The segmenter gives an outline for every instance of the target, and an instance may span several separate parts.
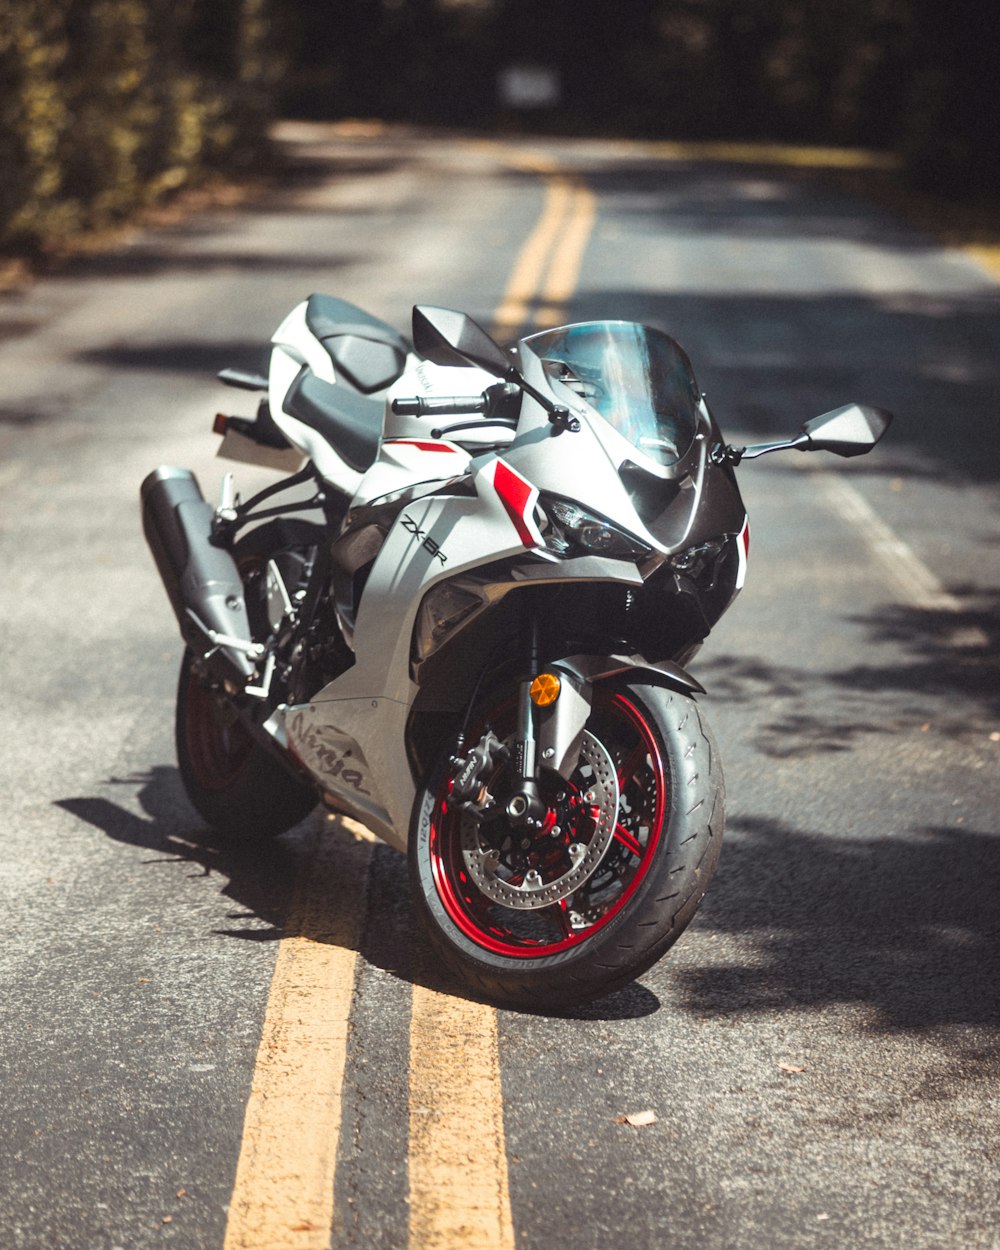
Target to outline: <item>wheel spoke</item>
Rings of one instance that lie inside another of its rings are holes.
[[[559,901],[552,910],[552,912],[562,936],[565,939],[573,936],[574,931],[570,919],[568,903],[564,899]]]
[[[643,848],[641,844],[630,831],[626,830],[620,823],[616,825],[614,834],[615,838],[624,845],[635,855],[641,857],[643,852]]]

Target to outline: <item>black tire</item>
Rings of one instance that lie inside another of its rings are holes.
[[[186,651],[181,665],[176,708],[175,740],[180,774],[191,804],[210,826],[225,835],[247,841],[273,837],[302,821],[318,803],[316,790],[252,737],[214,681],[203,673],[190,651]],[[269,559],[279,551],[314,542],[321,528],[298,522],[276,521],[255,529],[235,544],[234,555],[247,589],[249,618],[257,638],[263,611],[252,600],[252,585]]]
[[[610,683],[597,686],[588,730],[604,747],[618,772],[620,799],[614,834],[595,872],[565,901],[536,910],[515,910],[486,895],[476,884],[462,856],[462,817],[444,804],[450,775],[447,750],[415,801],[409,851],[410,872],[417,913],[437,954],[475,993],[501,1005],[537,1011],[570,1006],[626,985],[662,957],[692,919],[709,885],[721,850],[725,801],[723,775],[714,740],[694,700],[680,693],[648,685]],[[570,805],[575,804],[569,838],[586,841],[586,807],[587,765],[567,784],[552,773],[553,800],[562,800],[563,813],[552,836],[560,835]],[[509,703],[486,708],[481,724],[492,723],[502,737],[511,721]],[[487,836],[497,846],[504,835],[493,828]],[[516,849],[511,845],[509,864],[513,868]]]

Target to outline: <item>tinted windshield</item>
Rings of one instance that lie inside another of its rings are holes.
[[[581,323],[534,335],[525,340],[526,347],[541,358],[548,373],[575,391],[635,447],[660,465],[671,466],[687,452],[696,431],[699,391],[689,359],[677,343],[662,332],[633,323],[617,321]]]

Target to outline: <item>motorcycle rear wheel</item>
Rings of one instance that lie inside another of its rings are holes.
[[[409,856],[416,911],[438,956],[478,994],[498,1004],[536,1011],[564,1007],[610,992],[635,979],[664,955],[693,917],[707,889],[721,850],[725,800],[723,776],[714,739],[695,702],[684,694],[647,685],[618,683],[597,686],[587,730],[612,760],[617,773],[619,801],[614,834],[595,872],[572,893],[554,904],[530,910],[505,906],[478,887],[462,851],[469,848],[469,816],[447,807],[451,752],[447,750],[415,801]],[[542,780],[542,796],[552,810],[559,801],[557,832],[569,824],[567,842],[585,843],[593,831],[585,812],[589,767],[585,760],[567,783],[556,774]],[[554,866],[559,844],[550,852],[537,840],[527,856],[505,848],[500,857],[510,884],[518,884],[518,865],[557,878],[562,869]],[[502,738],[508,730],[511,700],[486,707],[480,726],[492,725]],[[493,845],[513,848],[523,836],[505,837],[496,817],[486,833]]]
[[[213,681],[200,670],[191,651],[184,652],[177,693],[175,739],[179,771],[190,802],[208,825],[226,836],[249,842],[271,838],[301,822],[317,804],[317,791],[256,741],[239,719],[234,707]],[[259,602],[262,592],[259,583],[268,561],[281,551],[314,544],[317,526],[276,520],[251,531],[234,545],[234,555],[247,592],[250,617],[258,641],[267,616]]]

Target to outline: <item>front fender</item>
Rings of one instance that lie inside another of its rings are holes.
[[[650,662],[640,655],[622,656],[575,655],[554,662],[552,668],[575,675],[579,680],[591,683],[626,674],[640,676],[649,684],[663,685],[686,693],[706,693],[705,688],[679,665],[669,661]]]
[[[705,693],[704,687],[672,661],[649,662],[640,656],[621,656],[574,655],[554,661],[549,667],[560,676],[562,689],[555,703],[536,712],[537,759],[568,780],[578,764],[585,726],[591,711],[593,688],[596,683],[622,676],[680,691],[685,694]]]

